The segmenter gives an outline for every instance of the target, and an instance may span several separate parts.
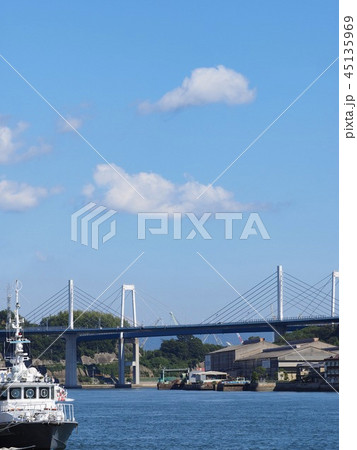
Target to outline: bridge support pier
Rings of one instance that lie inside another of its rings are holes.
[[[135,385],[140,383],[140,364],[139,360],[140,356],[139,349],[139,339],[135,337],[133,347],[133,359],[132,363],[133,377],[133,384]]]
[[[275,333],[274,331],[274,342],[278,340],[281,336],[284,336],[287,332],[287,326],[281,325],[275,325],[274,323],[274,327],[276,331]]]
[[[117,386],[115,387],[121,387],[119,388],[127,387],[125,381],[125,350],[124,346],[125,342],[123,335],[123,333],[120,333],[119,344],[118,354],[119,368],[119,382]]]
[[[132,361],[126,361],[125,356],[125,347],[124,349],[125,340],[122,336],[119,339],[119,350],[118,354],[119,366],[119,384],[115,387],[122,388],[130,387],[130,385],[125,383],[125,366],[132,366],[132,384],[135,385],[140,383],[140,367],[139,356],[140,358],[139,349],[139,339],[137,338],[128,340],[132,343]]]
[[[66,345],[65,354],[66,363],[65,368],[65,388],[82,388],[78,383],[77,370],[77,335],[73,334],[69,334],[65,336]]]

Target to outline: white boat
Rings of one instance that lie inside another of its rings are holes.
[[[22,327],[23,320],[19,315],[19,284],[16,280],[15,294],[16,300],[15,319],[9,319],[13,335],[6,340],[12,350],[11,354],[4,357],[10,363],[8,368],[0,370],[0,448],[8,448],[45,449],[49,450],[60,449],[65,449],[68,440],[72,432],[78,425],[74,416],[73,403],[67,403],[67,391],[47,375],[42,375],[35,367],[27,367],[25,362],[29,360],[28,353],[25,352],[24,345],[31,342],[23,336]]]

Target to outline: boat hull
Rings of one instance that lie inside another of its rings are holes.
[[[68,440],[73,430],[77,427],[77,422],[69,422],[53,423],[44,422],[28,423],[4,423],[0,424],[0,447],[11,447],[50,450],[54,450],[65,449]]]

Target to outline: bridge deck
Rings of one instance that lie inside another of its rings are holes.
[[[41,334],[46,335],[58,335],[62,333],[64,337],[67,335],[77,335],[79,340],[87,340],[118,339],[122,333],[124,338],[135,338],[186,335],[215,334],[220,334],[254,332],[273,332],[276,330],[280,332],[292,331],[307,326],[316,325],[339,324],[339,317],[307,317],[305,318],[288,318],[281,321],[277,320],[263,321],[258,320],[246,322],[203,324],[175,325],[161,326],[146,326],[131,328],[77,328],[71,329],[64,327],[33,327],[25,328],[24,332],[27,335]],[[0,336],[5,337],[6,330],[0,330]]]

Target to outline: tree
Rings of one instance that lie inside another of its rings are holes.
[[[0,324],[2,328],[5,328],[7,321],[7,310],[1,310],[0,313]]]
[[[322,341],[334,345],[339,346],[339,326],[331,325],[326,325],[324,326],[309,326],[302,329],[291,332],[284,335],[284,338],[289,342],[295,340],[305,339],[309,338],[318,337]],[[281,345],[287,345],[283,338],[279,337],[274,343]]]
[[[163,367],[175,368],[196,367],[199,363],[203,361],[206,354],[212,351],[222,348],[223,347],[210,344],[205,344],[198,338],[191,335],[180,336],[176,339],[164,340],[161,345],[159,350],[149,351],[145,351],[141,360],[142,364],[153,370],[158,369],[158,362]]]
[[[257,366],[259,367],[256,367],[255,371],[252,372],[251,380],[252,382],[256,382],[260,380],[261,379],[265,379],[267,371],[266,370],[266,369],[261,366]]]

